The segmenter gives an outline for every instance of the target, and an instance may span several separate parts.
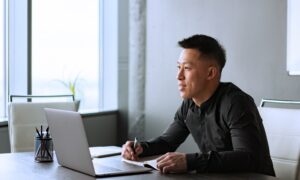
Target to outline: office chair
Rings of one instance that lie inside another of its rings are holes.
[[[288,180],[300,180],[299,172],[299,168],[300,160],[299,162],[300,148],[300,109],[290,109],[286,108],[278,107],[278,103],[282,105],[290,104],[299,105],[300,101],[279,100],[263,99],[258,109],[263,120],[263,122],[267,136],[270,150],[270,154],[272,159],[275,171],[276,176],[283,179]],[[265,103],[269,103],[276,104],[275,107],[264,107]]]
[[[34,151],[34,147],[35,127],[40,128],[42,124],[42,126],[46,128],[47,127],[47,123],[45,115],[44,108],[48,108],[61,109],[66,110],[75,111],[75,104],[74,100],[67,102],[68,101],[56,102],[12,102],[12,97],[19,98],[36,98],[45,97],[47,98],[68,97],[71,95],[55,96],[17,96],[14,95],[10,97],[9,110],[9,118],[8,122],[11,152],[21,152]]]

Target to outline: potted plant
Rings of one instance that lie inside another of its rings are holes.
[[[74,79],[69,78],[68,80],[59,80],[59,82],[63,84],[70,92],[74,97],[75,99],[75,105],[76,111],[78,111],[80,104],[80,100],[78,96],[79,92],[80,92],[78,88],[79,83],[80,79],[79,76],[80,78],[80,73],[78,73]]]

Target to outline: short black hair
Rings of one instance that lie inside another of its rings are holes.
[[[185,49],[191,48],[192,49],[196,49],[200,51],[201,55],[210,59],[214,59],[216,61],[220,68],[220,70],[221,72],[226,62],[226,54],[224,48],[219,44],[217,40],[209,36],[200,34],[199,36],[198,34],[184,39],[178,42],[179,46]]]

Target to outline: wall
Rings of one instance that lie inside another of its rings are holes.
[[[250,1],[246,0],[167,0],[162,1],[158,0],[147,1],[147,54],[146,87],[146,138],[152,138],[163,132],[166,127],[173,119],[174,114],[181,101],[177,88],[176,75],[176,62],[181,49],[177,47],[177,41],[194,34],[206,34],[217,38],[227,51],[227,63],[224,69],[222,77],[222,81],[232,81],[241,88],[252,96],[258,105],[261,98],[296,99],[300,99],[300,77],[288,77],[286,69],[286,12],[287,2],[283,0],[254,0]],[[187,143],[178,150],[182,151],[193,151],[197,148],[190,138]]]
[[[117,145],[117,132],[118,116],[117,111],[105,111],[107,112],[103,112],[88,114],[83,114],[82,116],[85,129],[89,145],[90,146],[100,146]]]
[[[128,54],[129,34],[128,30],[129,24],[128,18],[129,14],[129,0],[119,0],[118,3],[118,91],[118,97],[117,95],[118,103],[119,118],[118,129],[118,135],[119,139],[118,140],[118,145],[122,145],[127,139],[128,129],[128,78],[129,71],[128,73],[129,67],[128,62],[129,56]]]
[[[10,152],[9,139],[8,129],[7,126],[0,126],[0,143],[1,141],[0,146],[0,153],[5,153]]]

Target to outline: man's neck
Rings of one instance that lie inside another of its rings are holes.
[[[214,94],[218,87],[220,83],[221,82],[218,82],[208,87],[205,92],[202,93],[201,96],[193,98],[192,99],[195,104],[199,107],[205,102]]]

